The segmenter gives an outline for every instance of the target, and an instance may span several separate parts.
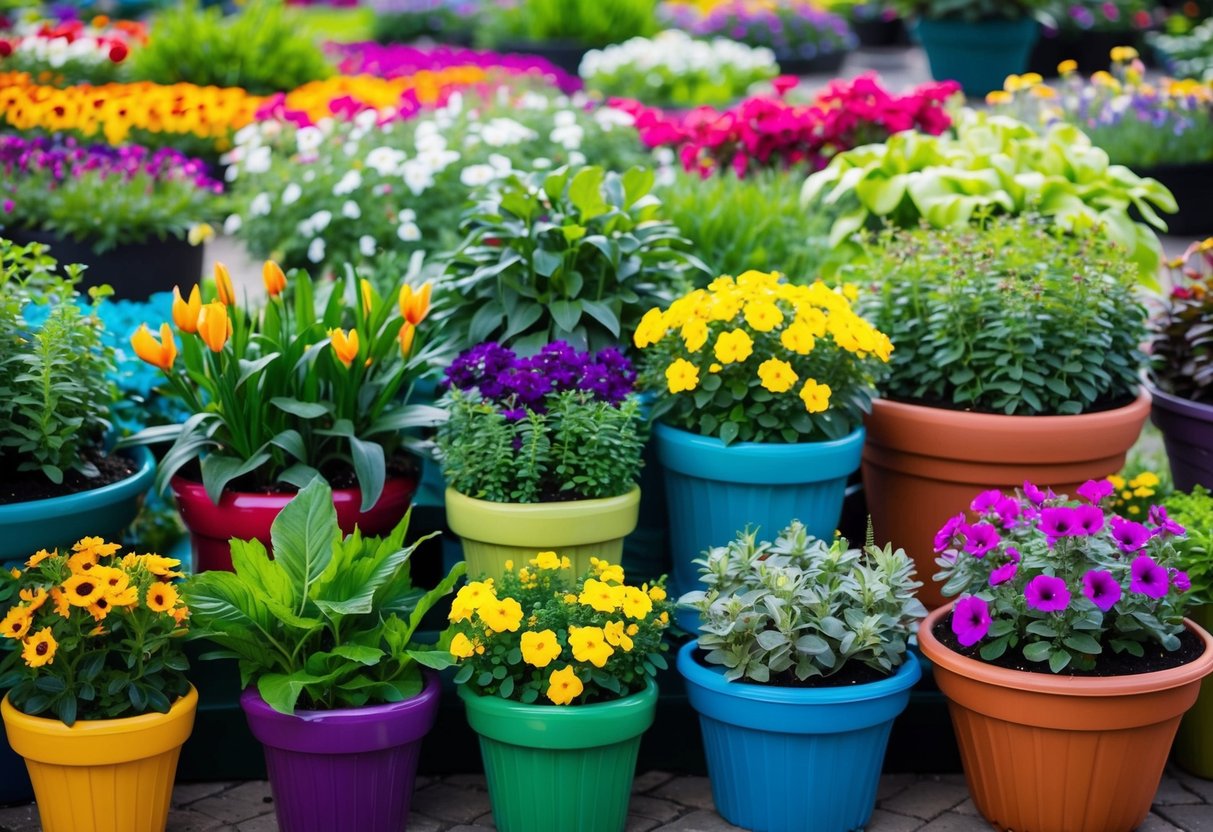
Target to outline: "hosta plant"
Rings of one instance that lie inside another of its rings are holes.
[[[866,665],[879,673],[892,673],[905,659],[908,639],[927,610],[915,596],[914,561],[902,551],[870,544],[858,550],[841,537],[829,543],[812,537],[801,522],[793,520],[773,541],[758,541],[758,531],[748,529],[724,546],[712,548],[697,562],[705,589],[683,594],[678,604],[697,610],[700,617],[698,643],[708,663],[725,667],[725,679],[777,685],[836,675],[850,663]]]
[[[273,559],[259,541],[231,540],[234,571],[212,570],[191,577],[183,590],[192,610],[193,637],[203,637],[219,648],[206,657],[237,658],[243,686],[254,684],[267,705],[282,713],[294,713],[296,709],[327,710],[403,701],[422,691],[421,665],[442,669],[450,663],[444,650],[412,643],[423,616],[454,587],[465,567],[459,562],[435,589],[426,592],[412,586],[408,561],[424,538],[405,545],[409,515],[385,538],[365,537],[358,531],[342,537],[328,485],[317,479],[300,491],[276,517],[271,528]]]
[[[651,585],[629,585],[621,567],[595,558],[591,569],[581,576],[572,575],[570,559],[553,552],[541,552],[521,566],[508,563],[502,579],[471,581],[456,594],[449,614],[450,626],[442,638],[459,667],[454,682],[468,685],[477,695],[496,696],[528,704],[577,705],[618,699],[643,690],[658,671],[666,668],[664,633],[670,622],[671,607],[661,579]]]
[[[1171,276],[1166,293],[1156,316],[1151,322],[1151,380],[1164,392],[1183,398],[1213,405],[1213,237],[1189,246],[1183,255],[1170,263]]]
[[[971,503],[972,518],[963,512],[949,519],[934,538],[944,596],[960,596],[950,617],[950,628],[962,648],[970,648],[985,661],[995,661],[1014,653],[1053,672],[1092,670],[1105,650],[1142,657],[1146,644],[1156,644],[1169,651],[1179,649],[1185,608],[1190,600],[1191,579],[1180,567],[1180,552],[1185,531],[1160,507],[1151,507],[1145,523],[1126,519],[1107,508],[1114,486],[1106,481],[1088,481],[1078,488],[1076,501],[1044,491],[1029,483],[1012,495],[993,490],[980,493]]]
[[[69,550],[38,551],[22,567],[0,573],[0,578],[16,600],[0,623],[0,634],[16,646],[6,659],[0,682],[14,707],[29,715],[49,714],[71,727],[77,720],[109,720],[153,712],[167,713],[175,700],[189,691],[183,645],[189,611],[174,582],[180,561],[152,554],[121,553],[122,545],[87,536]]]

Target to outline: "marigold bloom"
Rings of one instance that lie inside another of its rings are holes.
[[[54,638],[50,627],[43,627],[34,635],[26,639],[23,643],[22,658],[29,667],[39,667],[52,663],[59,644]]]
[[[197,334],[212,352],[216,353],[221,352],[231,334],[232,326],[225,305],[217,300],[203,305],[199,314],[197,328]]]
[[[699,384],[699,372],[693,363],[681,358],[673,360],[666,369],[665,374],[668,389],[670,393],[688,392],[696,389]]]
[[[156,612],[168,612],[179,602],[179,595],[175,586],[169,583],[158,582],[148,589],[145,602],[148,608]]]
[[[275,262],[271,260],[266,260],[263,264],[262,271],[263,283],[269,296],[273,298],[279,296],[285,289],[287,285],[287,279],[281,267]]]
[[[582,694],[584,687],[571,666],[554,671],[549,677],[549,686],[545,696],[554,704],[559,705],[566,705],[570,703]]]
[[[188,301],[184,299],[178,287],[174,287],[173,294],[172,315],[175,325],[184,333],[193,334],[197,332],[198,319],[201,309],[201,296],[199,288],[196,284],[190,291]]]
[[[165,322],[160,329],[160,341],[156,340],[146,324],[142,324],[131,337],[130,342],[137,356],[144,361],[165,371],[171,368],[177,355],[177,350],[171,329]]]
[[[327,332],[334,354],[347,368],[351,367],[358,354],[359,348],[359,339],[357,331],[352,329],[348,334],[340,328],[333,328]]]
[[[88,574],[74,574],[63,583],[62,589],[70,605],[78,607],[87,607],[94,603],[104,592],[104,583]]]
[[[226,306],[233,306],[236,302],[236,293],[227,267],[222,263],[216,262],[214,266],[214,281],[216,289],[218,301]]]
[[[18,605],[11,608],[0,623],[0,634],[7,638],[18,639],[24,638],[28,632],[32,623],[32,609]]]
[[[520,649],[524,661],[537,668],[545,667],[558,657],[562,653],[562,648],[557,639],[555,632],[549,629],[537,632],[524,632],[521,637]]]
[[[408,283],[402,286],[399,295],[399,306],[401,314],[409,324],[416,326],[427,316],[430,309],[430,299],[433,285],[428,281],[415,291]]]
[[[614,653],[614,648],[607,643],[605,634],[602,628],[593,626],[582,627],[569,626],[569,645],[576,660],[582,662],[587,662],[601,669]]]
[[[765,361],[759,366],[758,375],[764,388],[772,393],[783,393],[788,391],[798,379],[798,375],[788,362],[776,358],[772,358]]]

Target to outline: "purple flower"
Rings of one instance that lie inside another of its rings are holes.
[[[948,519],[936,534],[934,540],[934,551],[939,553],[953,547],[956,537],[966,525],[966,518],[963,512]]]
[[[977,558],[983,557],[1001,542],[1001,538],[996,528],[986,523],[980,523],[973,525],[963,526],[961,530],[966,540],[964,547],[965,551]]]
[[[1178,591],[1183,592],[1188,592],[1191,588],[1191,581],[1187,572],[1182,570],[1172,568],[1170,571],[1171,582]]]
[[[1048,497],[1044,491],[1042,491],[1030,482],[1025,480],[1023,484],[1022,490],[1026,498],[1037,506],[1041,506]]]
[[[993,570],[989,577],[989,583],[991,587],[998,586],[1011,580],[1016,576],[1019,563],[1014,560]]]
[[[1109,571],[1102,570],[1090,570],[1083,577],[1083,595],[1105,613],[1112,608],[1120,599],[1122,592],[1120,585]]]
[[[1115,487],[1107,479],[1102,480],[1089,480],[1078,487],[1077,491],[1078,495],[1093,504],[1098,504],[1113,493]]]
[[[1148,541],[1152,535],[1144,525],[1114,515],[1110,522],[1112,537],[1123,552],[1130,553],[1140,550]]]
[[[1041,510],[1039,527],[1049,539],[1050,545],[1058,538],[1079,534],[1079,527],[1078,520],[1073,509],[1066,507],[1051,507]]]
[[[1154,535],[1159,535],[1168,534],[1176,536],[1181,536],[1186,534],[1186,529],[1180,524],[1168,517],[1167,511],[1165,507],[1156,505],[1151,507],[1148,514],[1148,519],[1150,523],[1156,526],[1153,532]]]
[[[1077,530],[1074,534],[1089,535],[1096,534],[1104,528],[1105,518],[1103,510],[1097,505],[1081,505],[1072,509],[1072,515],[1075,521]]]
[[[1010,496],[1000,501],[995,507],[995,511],[998,515],[1001,524],[1005,527],[1010,527],[1021,517],[1021,507],[1018,501]]]
[[[1167,571],[1149,556],[1143,554],[1134,559],[1131,565],[1130,573],[1131,577],[1130,584],[1131,591],[1153,598],[1162,598],[1167,594],[1169,583]]]
[[[983,492],[973,499],[970,507],[972,511],[980,515],[993,511],[1004,498],[1003,494],[1000,490],[992,489]]]
[[[1047,575],[1039,575],[1028,582],[1024,590],[1024,595],[1029,607],[1044,612],[1055,612],[1063,610],[1069,605],[1071,595],[1063,579]]]
[[[974,645],[986,636],[992,623],[987,602],[976,596],[967,596],[957,601],[953,610],[952,619],[952,630],[961,645],[967,647]]]
[[[3,210],[5,214],[12,213],[15,208],[15,202],[11,199],[6,199],[3,203]]]

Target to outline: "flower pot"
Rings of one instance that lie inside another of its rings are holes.
[[[657,686],[651,680],[643,691],[618,700],[575,706],[526,705],[492,696],[478,696],[464,686],[459,689],[471,728],[478,734],[495,823],[499,832],[624,832],[631,789],[641,737],[653,722],[658,698]]]
[[[1174,745],[1174,760],[1185,770],[1203,779],[1213,779],[1213,683],[1206,680],[1201,685],[1201,689],[1195,704],[1183,717]],[[1206,630],[1213,628],[1213,605],[1205,604],[1193,610],[1190,618]]]
[[[820,53],[811,57],[804,57],[793,54],[777,54],[776,59],[780,72],[784,74],[794,75],[831,74],[838,73],[841,69],[850,50],[840,48],[834,51]]]
[[[436,721],[441,685],[437,674],[425,670],[425,685],[417,696],[399,703],[328,711],[298,711],[292,716],[271,709],[253,687],[243,691],[240,701],[253,735],[263,744],[279,828],[284,832],[332,832],[343,829],[361,832],[402,832],[408,817],[422,741]]]
[[[176,701],[167,714],[151,713],[127,718],[78,722],[69,728],[58,720],[27,715],[14,708],[6,696],[0,708],[12,747],[26,759],[44,832],[152,832],[165,829],[180,748],[191,732],[198,700],[194,689]]]
[[[556,40],[544,41],[533,41],[508,39],[494,45],[494,49],[501,53],[518,53],[534,55],[545,59],[557,67],[577,76],[582,59],[591,48],[576,42]]]
[[[889,19],[882,16],[870,18],[863,18],[853,17],[849,22],[858,39],[860,47],[869,48],[883,48],[904,45],[908,40],[908,35],[906,31],[904,21],[898,17]]]
[[[871,817],[888,740],[894,719],[908,706],[911,688],[922,674],[913,653],[892,677],[864,685],[809,688],[783,687],[726,681],[722,668],[701,664],[695,657],[697,640],[682,646],[676,664],[686,681],[690,704],[699,714],[715,806],[729,823],[758,832],[847,832],[865,827]]]
[[[103,284],[112,285],[116,299],[144,301],[157,292],[168,292],[179,285],[185,293],[202,277],[204,246],[191,246],[186,239],[169,236],[162,240],[153,238],[140,243],[123,244],[99,253],[95,251],[93,242],[62,237],[55,232],[14,228],[5,230],[4,235],[19,244],[40,243],[50,246],[52,255],[62,264],[79,263],[89,266],[79,285],[81,291]]]
[[[1001,89],[1006,76],[1021,73],[1026,69],[1031,50],[1039,35],[1039,27],[1034,18],[1028,17],[1018,20],[992,20],[978,21],[918,19],[914,29],[927,54],[933,78],[940,81],[949,79],[958,81],[968,97],[981,97],[992,90]]]
[[[1196,701],[1201,679],[1213,670],[1213,637],[1189,621],[1189,628],[1203,640],[1204,652],[1193,662],[1171,669],[1126,676],[1072,677],[1004,669],[959,654],[937,641],[931,629],[951,611],[951,604],[932,612],[920,626],[918,638],[924,657],[933,663],[935,681],[948,699],[969,788],[977,810],[997,828],[1028,832],[1126,832],[1138,828],[1150,810],[1180,718]]]
[[[1151,419],[1162,433],[1174,484],[1178,490],[1189,491],[1196,485],[1213,488],[1213,406],[1174,396],[1150,386],[1152,400]]]
[[[841,514],[847,477],[859,467],[865,434],[862,427],[840,440],[797,444],[737,443],[726,446],[717,438],[705,437],[658,423],[653,434],[658,456],[665,470],[673,573],[670,582],[672,598],[698,587],[698,571],[693,562],[711,547],[725,545],[747,526],[775,534],[792,520],[799,519],[814,536],[831,540]],[[694,611],[678,610],[678,625],[690,631],[697,629],[698,616]]]
[[[1207,197],[1213,190],[1213,161],[1187,163],[1162,163],[1150,166],[1131,165],[1134,172],[1141,176],[1155,179],[1169,189],[1175,197],[1179,211],[1172,215],[1162,215],[1168,226],[1168,234],[1182,236],[1202,236],[1213,233],[1213,218],[1207,208]]]
[[[460,537],[469,575],[499,578],[508,559],[522,565],[541,551],[554,551],[571,559],[574,573],[579,575],[590,568],[590,557],[597,557],[612,563],[621,563],[624,539],[637,525],[641,489],[635,488],[619,497],[561,502],[526,504],[498,503],[475,499],[447,487],[445,497],[448,526]]]
[[[1082,482],[1114,474],[1122,468],[1127,452],[1139,436],[1150,407],[1150,395],[1144,391],[1131,405],[1111,410],[1074,416],[1011,416],[967,412],[876,399],[867,422],[868,438],[863,454],[863,482],[877,542],[903,547],[915,560],[919,580],[925,582],[918,595],[929,609],[943,604],[940,585],[930,580],[935,571],[934,535],[948,518],[967,509],[974,496],[985,489],[1018,489],[1026,479],[1040,487],[1071,495]]]
[[[224,491],[218,505],[212,503],[201,483],[177,476],[170,483],[183,521],[191,536],[194,572],[215,569],[232,570],[229,539],[258,539],[272,552],[270,532],[274,519],[295,494],[291,493],[253,493]],[[379,501],[367,512],[360,511],[361,493],[358,488],[332,489],[340,529],[345,534],[352,533],[356,525],[366,536],[379,536],[390,532],[406,514],[417,485],[416,477],[388,477]]]
[[[86,536],[114,537],[135,519],[144,495],[154,480],[155,463],[147,448],[137,447],[121,452],[136,462],[136,472],[126,479],[93,489],[57,497],[0,505],[0,560],[24,560],[39,549],[69,545]]]
[[[1139,44],[1142,38],[1136,30],[1112,31],[1097,30],[1081,32],[1043,32],[1032,51],[1027,70],[1049,78],[1058,77],[1058,65],[1065,60],[1075,60],[1078,65],[1078,71],[1085,76],[1101,70],[1108,71],[1111,66],[1110,52],[1114,47]]]

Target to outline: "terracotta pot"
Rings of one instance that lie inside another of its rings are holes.
[[[1213,637],[1189,620],[1188,628],[1202,639],[1204,651],[1196,660],[1176,668],[1131,676],[1075,677],[1004,669],[960,655],[939,642],[932,634],[932,627],[951,612],[951,604],[931,612],[919,628],[918,639],[923,655],[934,664],[934,680],[947,698],[971,796],[978,811],[998,829],[1019,832],[1129,832],[1138,827],[1148,814],[1182,715],[1196,700],[1202,678],[1213,671]]]
[[[1137,400],[1124,408],[1076,416],[1010,416],[976,413],[877,400],[866,423],[867,439],[863,452],[863,479],[877,543],[891,542],[914,557],[919,579],[925,583],[918,595],[929,609],[943,604],[940,585],[930,580],[935,572],[933,536],[949,517],[967,509],[976,493],[993,488],[1014,489],[1027,481],[1068,494],[1085,481],[1114,474],[1122,468],[1127,451],[1134,444],[1150,411],[1150,395],[1143,391]]]
[[[209,499],[202,483],[175,476],[170,482],[183,521],[190,533],[193,556],[193,572],[217,569],[232,570],[229,539],[258,539],[272,552],[270,533],[273,520],[295,494],[267,494],[224,491],[217,506]],[[408,509],[417,486],[417,477],[389,477],[377,503],[367,512],[360,511],[361,493],[359,489],[333,489],[333,496],[339,526],[344,534],[351,534],[356,526],[367,536],[380,536],[388,533],[399,523]]]

